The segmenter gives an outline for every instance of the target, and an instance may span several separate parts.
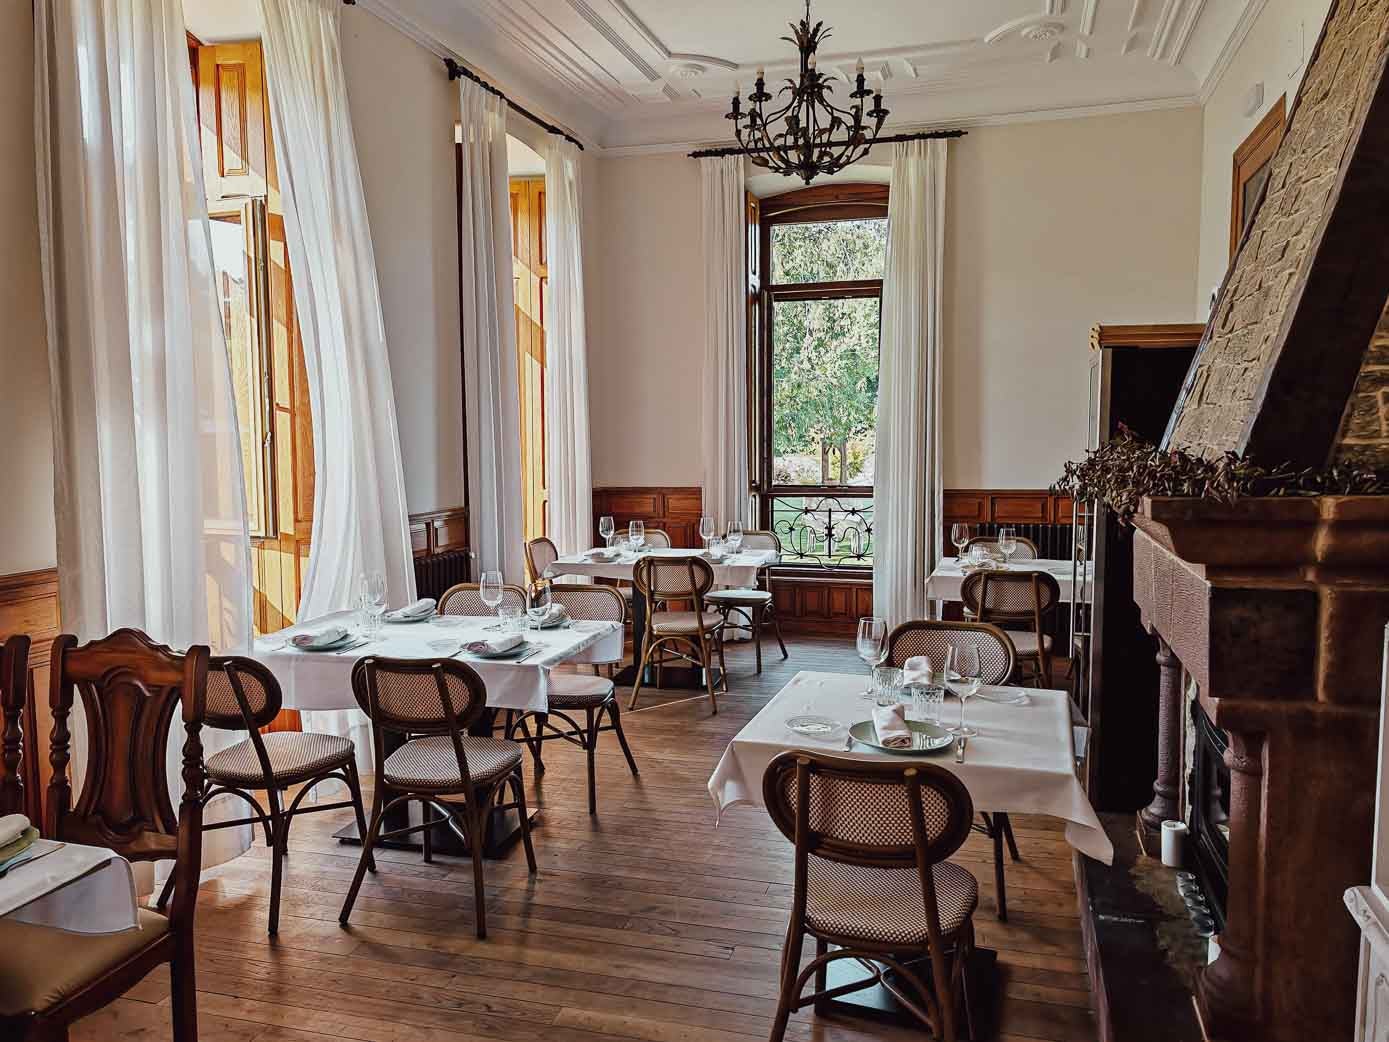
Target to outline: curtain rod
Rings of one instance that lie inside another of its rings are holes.
[[[921,140],[959,138],[966,135],[968,131],[955,129],[896,134],[877,138],[872,144],[886,144]],[[757,154],[773,150],[770,146],[747,148],[739,146],[730,146],[697,150],[688,154],[688,158],[699,158]],[[826,142],[831,146],[845,145],[849,142]]]

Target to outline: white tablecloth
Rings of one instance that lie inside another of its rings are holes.
[[[787,718],[805,713],[827,716],[847,725],[871,718],[873,704],[862,698],[867,676],[801,671],[733,738],[707,784],[719,811],[741,801],[762,807],[762,781],[765,768],[776,755],[788,749],[807,749],[853,759],[901,761],[924,759],[955,773],[969,789],[976,811],[1043,814],[1066,820],[1066,840],[1077,850],[1107,864],[1112,862],[1113,849],[1074,772],[1073,739],[1068,697],[1065,692],[1028,689],[1026,705],[1008,705],[971,697],[966,706],[966,719],[980,734],[968,741],[964,764],[954,763],[953,748],[922,757],[900,756],[861,746],[845,749],[843,740],[832,744],[805,739],[784,726]],[[943,715],[947,724],[957,719],[959,704],[952,698],[946,702]]]
[[[438,626],[431,623],[385,624],[380,640],[345,653],[300,651],[285,641],[297,633],[318,631],[330,625],[355,626],[355,612],[340,612],[285,629],[256,640],[253,655],[274,673],[281,687],[285,708],[312,711],[358,708],[351,687],[351,673],[357,660],[369,656],[400,658],[437,658],[450,652],[430,647],[431,642],[446,641],[455,647],[472,640],[499,635],[487,628],[496,625],[496,617],[461,617],[461,626]],[[465,653],[454,655],[479,672],[487,687],[487,704],[494,708],[546,711],[550,667],[567,662],[605,662],[621,660],[623,641],[621,626],[610,622],[584,621],[562,628],[526,632],[527,641],[543,645],[546,651],[520,662],[479,660]]]
[[[951,557],[942,559],[927,580],[927,597],[932,600],[960,602],[960,591],[965,576],[958,558]],[[1056,559],[1035,559],[1037,560],[1012,562],[1005,567],[1009,571],[1043,571],[1052,575],[1057,581],[1063,603],[1068,603],[1074,598],[1072,561]],[[1093,565],[1088,565],[1087,577],[1093,578]]]
[[[52,851],[29,863],[19,864],[0,879],[0,918],[81,933],[106,934],[138,927],[137,898],[133,874],[129,862],[109,849],[40,839],[35,842],[35,849]]]
[[[657,548],[644,551],[641,555],[625,553],[612,562],[592,561],[580,555],[562,556],[551,565],[549,571],[556,575],[573,574],[631,581],[637,560],[641,557],[683,558],[700,554],[699,550],[684,548]],[[751,587],[756,585],[759,569],[778,563],[779,558],[775,551],[747,551],[726,558],[721,562],[709,561],[713,569],[715,585],[730,587]]]

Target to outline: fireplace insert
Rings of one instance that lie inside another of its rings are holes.
[[[1224,759],[1228,741],[1226,734],[1214,725],[1195,698],[1192,703],[1195,745],[1189,792],[1191,846],[1195,871],[1206,894],[1218,932],[1224,929],[1228,884],[1229,856],[1230,771]]]

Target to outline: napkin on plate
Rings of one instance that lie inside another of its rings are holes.
[[[608,563],[617,560],[620,555],[619,551],[612,548],[594,548],[585,552],[583,556],[590,561]]]
[[[0,867],[7,865],[21,855],[27,855],[27,851],[39,837],[39,831],[29,824],[29,819],[20,813],[0,819],[0,836],[7,837],[0,845]],[[23,823],[23,828],[14,833],[12,823]]]
[[[316,649],[329,646],[346,638],[349,634],[349,630],[341,626],[331,626],[317,632],[298,634],[291,639],[291,643],[296,647],[302,649]]]
[[[873,720],[880,745],[891,748],[910,748],[913,743],[913,735],[905,719],[905,706],[899,703],[894,705],[876,708],[873,713]]]
[[[539,624],[542,629],[555,627],[561,625],[568,620],[568,613],[566,607],[559,603],[553,603],[549,608]]]
[[[17,813],[0,817],[0,849],[17,840],[31,827],[31,821],[23,814]]]
[[[432,598],[420,598],[412,603],[384,614],[385,620],[394,622],[405,621],[414,621],[434,614],[437,602]]]
[[[516,634],[508,634],[471,641],[464,645],[464,649],[470,653],[480,655],[492,655],[504,653],[518,646],[524,642],[523,636]]]

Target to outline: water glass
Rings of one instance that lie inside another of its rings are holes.
[[[885,707],[896,705],[901,699],[903,688],[903,671],[899,668],[881,665],[874,668],[873,673],[875,700],[876,706]]]
[[[386,607],[387,592],[385,579],[381,572],[362,573],[359,579],[359,601],[363,610],[365,635],[370,640],[375,640],[379,636]]]
[[[504,633],[514,634],[522,630],[524,611],[520,605],[512,604],[502,604],[498,610],[502,628]]]
[[[549,612],[551,605],[551,590],[552,584],[549,579],[541,578],[532,584],[529,592],[527,610],[531,622],[535,629],[539,630]]]
[[[923,722],[940,724],[945,690],[937,683],[932,681],[911,685],[911,703],[908,711],[911,718]]]
[[[951,540],[957,550],[957,557],[962,557],[964,549],[969,540],[969,525],[962,523],[953,523],[951,530]]]
[[[867,617],[859,619],[856,641],[856,649],[860,658],[871,667],[879,666],[887,656],[887,630],[885,620],[875,617]],[[866,699],[874,699],[874,691],[871,684],[864,692],[862,697]]]
[[[702,540],[705,547],[708,548],[716,532],[715,521],[712,516],[702,516],[700,520],[699,531]]]
[[[1010,563],[1012,554],[1017,550],[1017,540],[1015,528],[1005,526],[999,529],[998,545],[1005,558],[1005,564]]]
[[[608,515],[600,516],[598,531],[605,547],[611,546],[613,537],[616,530],[613,516]]]
[[[630,547],[633,552],[639,551],[645,541],[644,528],[644,521],[638,520],[633,520],[629,522],[628,534],[628,542]]]
[[[736,554],[741,547],[744,535],[742,523],[736,520],[730,522],[727,529],[726,540],[730,554]]]
[[[479,590],[480,598],[485,606],[495,612],[503,600],[503,577],[501,572],[496,570],[483,571],[480,579]]]

